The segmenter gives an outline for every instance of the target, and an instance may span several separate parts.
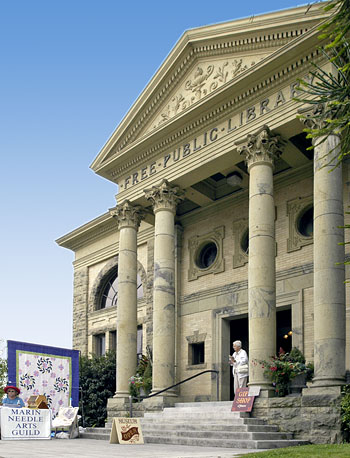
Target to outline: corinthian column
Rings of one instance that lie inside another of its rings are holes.
[[[129,388],[128,381],[131,376],[135,375],[137,362],[137,231],[143,216],[142,207],[136,206],[132,206],[129,201],[124,201],[123,203],[110,210],[110,214],[117,220],[119,231],[118,286],[117,319],[117,341],[116,370],[117,374],[116,381],[116,392],[115,397],[120,398],[128,398],[129,394]]]
[[[183,192],[177,186],[172,186],[164,179],[161,184],[145,191],[145,197],[152,203],[155,216],[154,272],[153,301],[153,383],[152,392],[160,391],[175,383],[174,371],[175,367],[175,230],[174,219],[177,204],[183,199]],[[164,402],[165,397],[174,396],[174,390],[167,390],[160,402]]]
[[[337,157],[339,153],[339,137],[335,135],[320,137],[314,141],[314,361],[315,375],[311,387],[344,385],[345,375],[345,290],[344,241],[344,228],[342,169],[341,164],[337,165]],[[305,123],[309,128],[323,128],[323,119],[324,107],[320,104],[307,117]]]
[[[249,323],[249,356],[250,362],[249,385],[258,385],[264,390],[273,389],[263,374],[264,370],[259,362],[267,359],[276,354],[276,305],[275,282],[275,211],[273,189],[273,171],[274,161],[280,154],[281,143],[278,136],[273,135],[266,125],[253,134],[250,134],[239,149],[240,153],[244,154],[250,176],[249,195],[249,252],[248,275],[248,301]],[[269,391],[266,391],[262,394],[267,395]]]

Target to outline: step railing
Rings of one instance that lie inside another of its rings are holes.
[[[170,389],[178,386],[189,381],[206,373],[215,373],[216,375],[216,399],[218,402],[219,398],[219,371],[217,370],[205,370],[181,381],[166,388],[155,393],[145,396],[134,396],[130,395],[129,398],[130,407],[129,408],[130,418],[132,418],[133,411],[132,406],[133,400],[136,399],[140,402],[145,399],[147,399],[158,395]]]

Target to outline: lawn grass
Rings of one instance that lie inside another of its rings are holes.
[[[337,458],[350,457],[350,444],[333,444],[313,445],[299,446],[275,449],[268,451],[256,453],[251,453],[243,455],[239,455],[243,458],[263,458],[292,457],[301,458],[318,457],[316,458],[328,457]]]

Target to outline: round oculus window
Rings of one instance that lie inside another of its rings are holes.
[[[303,236],[308,237],[312,237],[313,235],[313,214],[314,210],[312,206],[302,213],[298,220],[297,225],[298,232]]]
[[[196,257],[196,262],[197,266],[201,269],[206,269],[210,267],[215,261],[216,260],[218,251],[217,246],[214,242],[209,242],[204,245],[200,248]]]

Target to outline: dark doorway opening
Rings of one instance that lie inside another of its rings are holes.
[[[286,352],[290,351],[292,347],[292,324],[291,307],[289,306],[282,310],[280,309],[276,311],[276,352],[278,353],[281,347]],[[241,340],[243,349],[247,351],[249,358],[249,335],[248,316],[231,320],[230,325],[230,333],[229,354],[233,354],[232,342],[236,340]],[[233,379],[232,370],[230,370],[230,400],[234,399]]]
[[[281,350],[281,349],[285,352],[289,352],[292,348],[292,323],[291,310],[290,305],[288,309],[286,309],[277,311],[276,317],[277,325],[277,335],[276,350],[278,354]]]
[[[230,324],[230,336],[229,355],[233,353],[232,343],[236,340],[240,340],[242,343],[242,348],[247,352],[249,358],[249,344],[248,317],[244,317],[239,319],[233,319]],[[230,367],[230,400],[233,400],[234,396],[233,375]]]

